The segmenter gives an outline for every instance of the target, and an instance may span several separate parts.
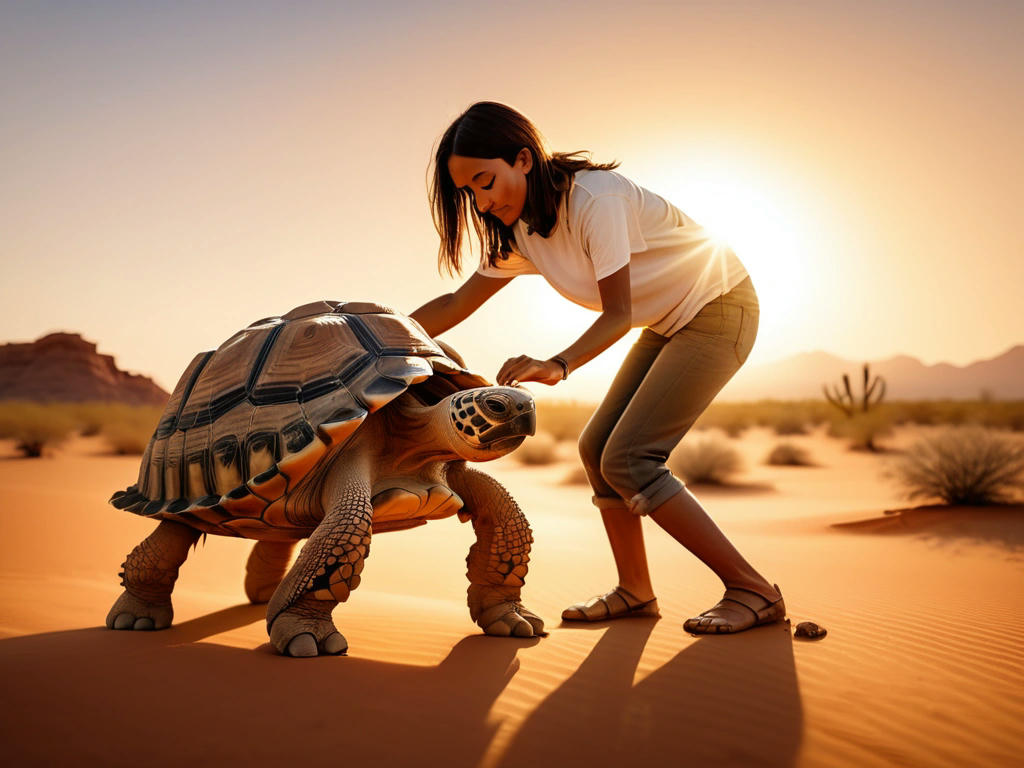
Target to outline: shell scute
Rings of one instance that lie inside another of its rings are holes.
[[[269,351],[259,376],[254,384],[252,395],[257,402],[269,404],[288,398],[304,402],[337,389],[346,371],[360,369],[371,362],[373,356],[365,349],[359,337],[352,329],[348,317],[341,315],[318,315],[291,322],[284,326],[278,339]]]

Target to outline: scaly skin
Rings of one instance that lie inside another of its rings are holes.
[[[258,604],[268,602],[286,574],[293,549],[296,541],[258,541],[253,548],[247,561],[244,586],[246,594],[251,603]]]
[[[106,627],[113,629],[133,629],[142,630],[163,629],[170,625],[173,617],[171,594],[181,565],[187,557],[189,549],[202,533],[183,524],[170,521],[162,521],[153,533],[134,548],[123,563],[122,582],[125,590],[110,609],[106,618]]]
[[[324,487],[324,519],[304,545],[295,563],[273,595],[268,606],[267,623],[272,645],[281,653],[296,656],[315,656],[317,650],[327,653],[340,653],[347,645],[344,640],[327,642],[337,631],[329,615],[337,603],[345,601],[360,582],[360,573],[369,551],[373,511],[371,501],[368,465],[364,451],[346,453],[344,464],[340,463]]]
[[[526,519],[518,505],[503,486],[487,474],[457,462],[448,469],[449,486],[465,501],[464,512],[470,515],[477,538],[467,557],[467,576],[470,582],[467,601],[472,619],[489,635],[527,637],[543,634],[543,620],[520,604],[520,594],[527,571],[532,534]]]

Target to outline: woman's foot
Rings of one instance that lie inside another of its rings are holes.
[[[661,617],[655,597],[645,601],[638,598],[630,592],[621,587],[617,587],[604,595],[594,597],[584,603],[571,605],[562,612],[562,619],[568,621],[601,621],[629,617]]]
[[[746,588],[730,587],[726,589],[723,599],[713,607],[686,621],[683,626],[686,631],[695,634],[709,634],[734,633],[784,619],[786,613],[785,604],[777,585],[773,585],[777,599],[774,595],[766,596]]]

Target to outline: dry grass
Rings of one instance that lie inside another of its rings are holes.
[[[791,415],[782,415],[772,426],[775,433],[780,436],[803,435],[807,434],[808,430],[808,423],[805,416],[795,414]]]
[[[535,435],[527,438],[523,444],[512,453],[513,457],[521,463],[530,466],[541,466],[554,463],[557,459],[557,442],[554,437],[546,432],[539,432]]]
[[[115,454],[128,455],[142,454],[155,430],[164,408],[157,407],[110,405],[104,413],[99,432]]]
[[[44,451],[58,445],[78,430],[78,424],[67,406],[45,404],[23,401],[0,401],[0,438],[15,440],[18,451],[28,457],[38,457],[43,455]]]
[[[684,440],[670,455],[667,464],[671,471],[686,482],[694,484],[710,484],[723,485],[728,483],[731,477],[741,471],[743,466],[739,453],[724,440],[714,437],[700,439]]]
[[[2,401],[0,405],[0,438],[15,439],[19,450],[27,456],[36,457],[57,446],[73,434],[92,435],[100,434],[117,454],[142,454],[152,435],[164,408],[151,406],[133,406],[117,403],[41,403],[21,401]]]
[[[892,434],[892,413],[883,407],[866,412],[857,413],[850,417],[837,416],[831,423],[828,432],[829,436],[843,438],[849,440],[849,447],[854,450],[881,451],[885,449],[878,443],[878,439]]]
[[[578,465],[568,472],[562,481],[563,484],[568,485],[580,485],[585,486],[589,485],[589,480],[583,465]]]
[[[546,432],[558,441],[577,440],[595,409],[597,405],[570,401],[538,401],[537,408],[538,432]]]
[[[965,401],[941,400],[929,401],[901,401],[885,404],[884,408],[890,412],[893,424],[948,425],[976,425],[1020,431],[1024,431],[1024,401],[994,401],[986,399]]]
[[[939,499],[950,505],[983,505],[1014,501],[1024,490],[1024,442],[982,427],[970,426],[949,429],[940,434],[919,441],[894,463],[890,473],[904,488],[909,499]]]
[[[783,442],[776,445],[769,454],[765,461],[766,464],[776,466],[814,466],[807,451],[801,447],[789,442]]]

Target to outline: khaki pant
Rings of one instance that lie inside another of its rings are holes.
[[[608,392],[580,436],[579,448],[594,495],[594,503],[600,508],[613,507],[626,508],[637,514],[648,514],[685,487],[665,465],[666,458],[750,354],[758,328],[759,305],[749,276],[731,291],[705,305],[689,324],[668,338],[646,328],[625,359]]]

